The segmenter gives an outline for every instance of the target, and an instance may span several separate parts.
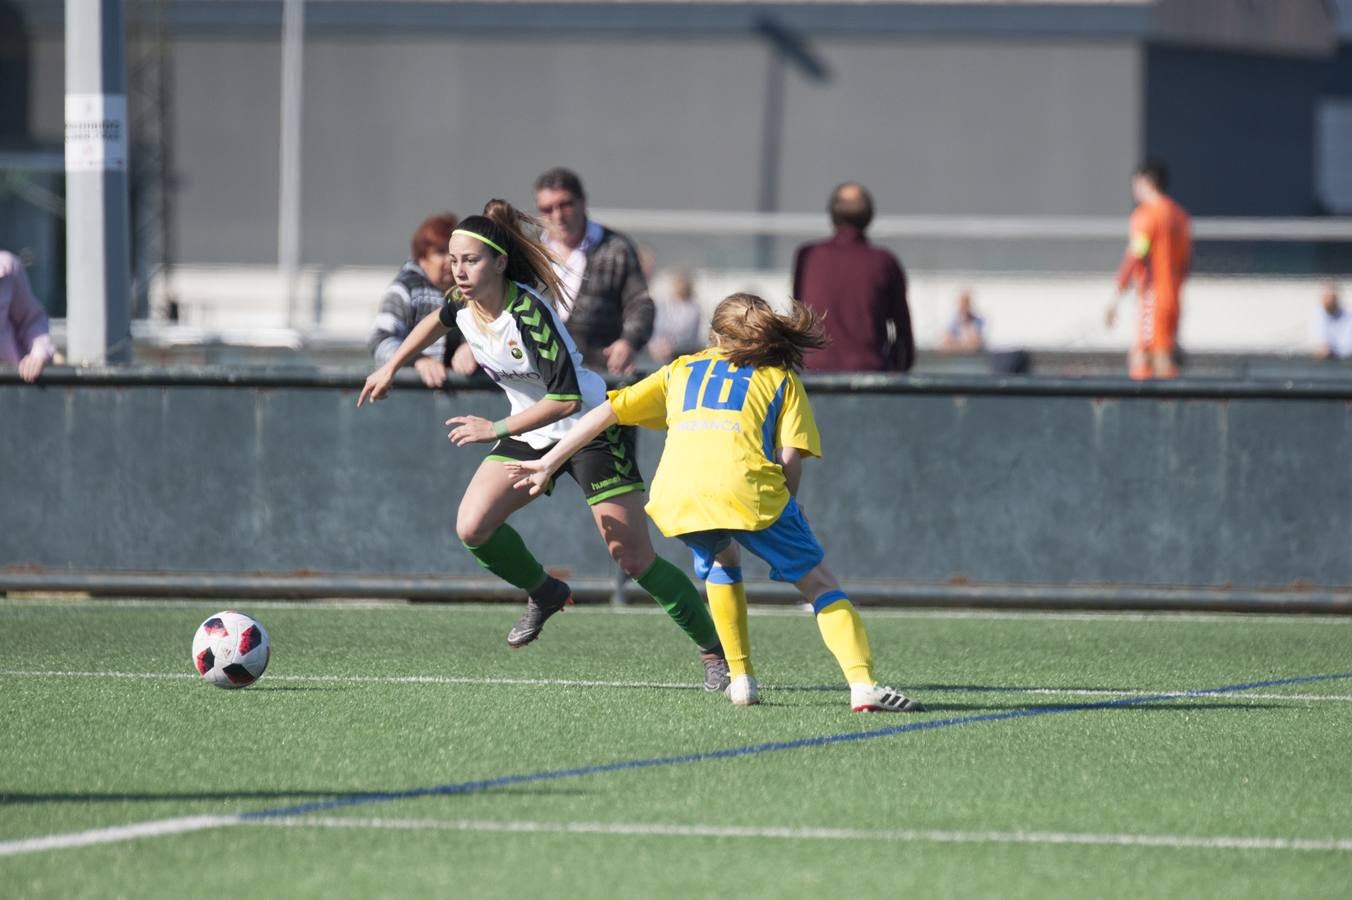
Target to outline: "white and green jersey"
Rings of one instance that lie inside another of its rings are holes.
[[[574,341],[548,302],[530,288],[517,282],[509,282],[503,310],[497,319],[485,326],[475,320],[471,311],[448,300],[438,314],[442,324],[460,332],[482,370],[504,390],[510,402],[513,415],[544,399],[581,400],[582,406],[578,413],[514,437],[538,449],[547,448],[562,438],[585,412],[606,400],[606,385],[601,376],[584,367]]]

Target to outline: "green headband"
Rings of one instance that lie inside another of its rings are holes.
[[[508,256],[507,252],[495,242],[484,236],[475,232],[463,229],[455,229],[452,234],[460,234],[469,236],[492,248],[504,257]]]

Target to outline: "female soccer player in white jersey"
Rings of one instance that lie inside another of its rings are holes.
[[[574,428],[583,412],[605,401],[605,380],[584,367],[573,340],[540,289],[555,297],[563,296],[546,249],[523,229],[533,221],[500,199],[488,202],[483,215],[464,219],[450,237],[448,261],[456,284],[438,316],[426,316],[409,334],[393,357],[368,377],[356,403],[385,398],[400,367],[452,328],[460,330],[480,367],[503,389],[510,401],[510,415],[495,421],[467,415],[448,419],[449,437],[456,445],[496,442],[466,488],[457,513],[456,533],[482,566],[529,595],[526,610],[506,637],[510,647],[522,647],[537,638],[546,620],[572,600],[567,584],[547,574],[506,519],[533,499],[533,495],[514,490],[505,463],[537,459]],[[638,470],[634,429],[603,428],[578,444],[566,470],[582,488],[597,527],[621,569],[654,597],[701,650],[707,690],[723,690],[728,682],[727,666],[711,616],[687,575],[654,553],[643,511],[644,482]]]
[[[758,703],[758,692],[749,657],[745,596],[738,544],[769,563],[771,579],[793,583],[813,606],[820,633],[846,676],[853,711],[923,712],[922,704],[876,682],[866,632],[860,617],[823,560],[825,554],[795,500],[804,453],[820,457],[820,439],[805,391],[795,371],[801,367],[804,350],[825,345],[820,323],[810,309],[795,301],[788,315],[780,317],[760,296],[738,293],[721,301],[712,319],[712,347],[678,359],[634,385],[611,394],[608,401],[592,410],[540,460],[508,466],[529,495],[540,493],[572,453],[616,422],[667,430],[666,444],[653,480],[648,512],[664,535],[678,537],[692,549],[696,572],[707,581],[709,601],[732,673],[727,696],[739,706]]]

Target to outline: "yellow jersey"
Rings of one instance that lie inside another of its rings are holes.
[[[714,529],[761,530],[776,522],[790,498],[777,451],[788,446],[820,458],[820,437],[803,385],[794,372],[778,367],[737,367],[728,361],[721,350],[713,348],[679,358],[630,387],[610,393],[610,403],[621,424],[667,430],[666,443],[652,482],[646,511],[666,537]]]

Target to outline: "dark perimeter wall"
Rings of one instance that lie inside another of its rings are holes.
[[[834,392],[808,380],[825,443],[826,461],[808,463],[801,499],[842,578],[903,583],[963,581],[1009,584],[1347,588],[1352,580],[1352,390],[1208,386],[1204,395],[1157,393],[1122,382],[1072,385],[1046,394],[1024,387],[966,389],[961,381],[898,380],[892,392]],[[496,388],[435,393],[408,386],[372,408],[354,408],[359,377],[268,385],[218,375],[192,384],[157,373],[138,384],[55,370],[53,382],[35,387],[0,379],[0,573],[108,571],[479,576],[483,573],[452,533],[457,499],[485,451],[450,446],[442,423],[453,413],[499,416],[504,406]],[[576,486],[567,483],[513,521],[545,564],[604,578],[611,565]],[[641,460],[651,476],[660,439],[644,431]],[[661,552],[687,566],[682,545],[658,538]]]

